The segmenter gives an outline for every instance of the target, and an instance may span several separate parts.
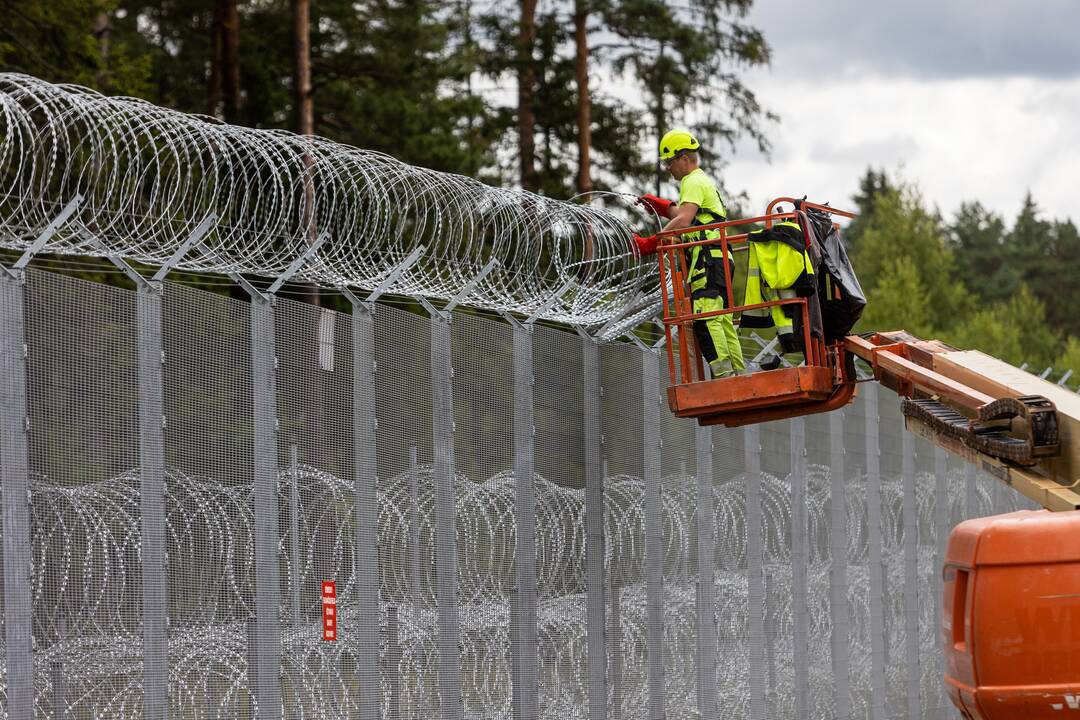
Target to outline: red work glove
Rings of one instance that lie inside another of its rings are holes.
[[[670,209],[674,202],[670,200],[651,194],[643,194],[637,198],[637,203],[646,206],[650,207],[660,216],[664,218],[668,218]]]
[[[639,257],[655,253],[659,244],[657,236],[653,235],[646,237],[642,237],[636,234],[633,235],[635,255]]]

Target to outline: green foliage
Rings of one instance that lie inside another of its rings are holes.
[[[485,103],[468,89],[469,79],[476,67],[469,47],[455,42],[463,20],[452,6],[429,0],[370,0],[366,2],[337,2],[313,3],[313,45],[315,86],[316,132],[359,147],[381,151],[412,164],[475,176],[490,162],[488,150],[494,138]]]
[[[925,209],[921,196],[911,186],[890,186],[881,190],[873,202],[870,213],[862,218],[863,224],[854,238],[852,261],[868,293],[870,308],[876,304],[878,288],[887,288],[891,294],[906,288],[920,293],[916,302],[925,306],[916,319],[923,328],[939,330],[951,327],[955,318],[966,313],[971,301],[963,283],[958,281],[956,264],[939,219]],[[875,317],[875,311],[870,311],[862,327]]]
[[[1017,292],[1008,300],[983,308],[960,320],[956,325],[943,335],[943,339],[957,347],[980,350],[1017,366],[1026,363],[1043,366],[1052,362],[1058,351],[1059,337],[1047,323],[1043,304],[1023,285]]]
[[[899,257],[891,260],[884,268],[878,283],[874,287],[860,323],[860,328],[882,330],[904,329],[919,337],[929,337],[935,334],[932,320],[934,313],[917,268],[911,258]]]
[[[665,0],[611,0],[600,3],[605,27],[620,39],[619,45],[611,49],[612,67],[621,76],[635,80],[643,91],[652,134],[657,138],[672,125],[687,123],[692,116],[707,161],[715,168],[719,165],[722,151],[731,149],[739,137],[750,137],[764,153],[770,148],[764,126],[777,118],[761,106],[754,94],[740,79],[739,70],[769,64],[772,52],[762,32],[743,21],[753,0],[721,0],[709,3],[673,4]],[[660,183],[666,177],[653,165],[649,174]]]
[[[1070,370],[1074,370],[1074,375],[1080,371],[1080,338],[1070,336],[1067,340],[1063,349],[1051,365],[1063,371]]]
[[[907,183],[870,168],[861,181],[855,203],[861,214],[845,232],[854,264],[870,301],[858,328],[862,330],[905,329],[920,337],[935,337],[961,348],[980,350],[1014,364],[1080,370],[1080,320],[1072,310],[1080,294],[1075,278],[1080,274],[1080,237],[1073,222],[1042,220],[1030,194],[1010,229],[1002,217],[976,202],[963,203],[948,223],[927,209],[920,195]]]
[[[6,71],[21,72],[54,82],[78,83],[116,94],[144,95],[149,89],[150,59],[109,31],[109,19],[114,17],[118,7],[116,0],[57,0],[30,2],[23,0],[0,0],[0,63]]]

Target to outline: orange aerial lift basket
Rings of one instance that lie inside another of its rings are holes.
[[[696,245],[720,247],[724,257],[741,257],[747,254],[749,233],[738,230],[754,223],[770,227],[776,222],[799,219],[795,212],[774,212],[784,201],[795,207],[794,198],[781,197],[772,200],[763,216],[732,220],[661,233],[658,238],[662,244],[657,249],[661,288],[671,287],[671,296],[661,291],[669,375],[668,400],[671,411],[677,416],[696,418],[700,424],[736,426],[828,411],[847,405],[855,396],[854,358],[845,349],[842,338],[826,345],[825,339],[812,335],[808,297],[799,297],[745,305],[736,304],[731,263],[724,263],[726,296],[724,310],[694,313],[688,286],[687,249]],[[800,366],[752,373],[710,380],[704,372],[704,363],[693,332],[694,322],[722,315],[731,315],[737,327],[744,311],[777,306],[794,306],[801,315],[802,345],[805,350],[805,363]],[[800,207],[852,219],[854,214],[823,205],[800,201]],[[716,229],[718,237],[690,242],[682,241],[682,235]]]

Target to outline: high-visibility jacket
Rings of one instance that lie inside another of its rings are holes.
[[[695,299],[703,297],[720,297],[725,291],[722,249],[718,246],[694,246],[686,250],[687,271],[689,276],[691,297]],[[697,168],[683,177],[680,183],[679,204],[689,202],[699,206],[694,221],[695,225],[706,225],[724,221],[728,215],[715,184],[703,170]],[[705,239],[717,239],[721,233],[717,230],[710,230],[703,233],[687,233],[681,236],[683,242],[694,242]],[[729,250],[728,261],[732,259]]]
[[[808,254],[803,230],[796,222],[784,221],[765,229],[754,231],[749,235],[748,272],[744,301],[747,305],[811,295],[815,292],[816,282],[813,265]],[[799,342],[792,335],[796,306],[787,305],[745,310],[742,314],[741,327],[760,328],[775,327],[785,351],[790,352]]]

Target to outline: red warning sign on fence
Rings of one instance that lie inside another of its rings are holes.
[[[337,627],[336,592],[336,583],[333,581],[323,581],[322,586],[323,626],[323,641],[335,641],[337,638]]]

